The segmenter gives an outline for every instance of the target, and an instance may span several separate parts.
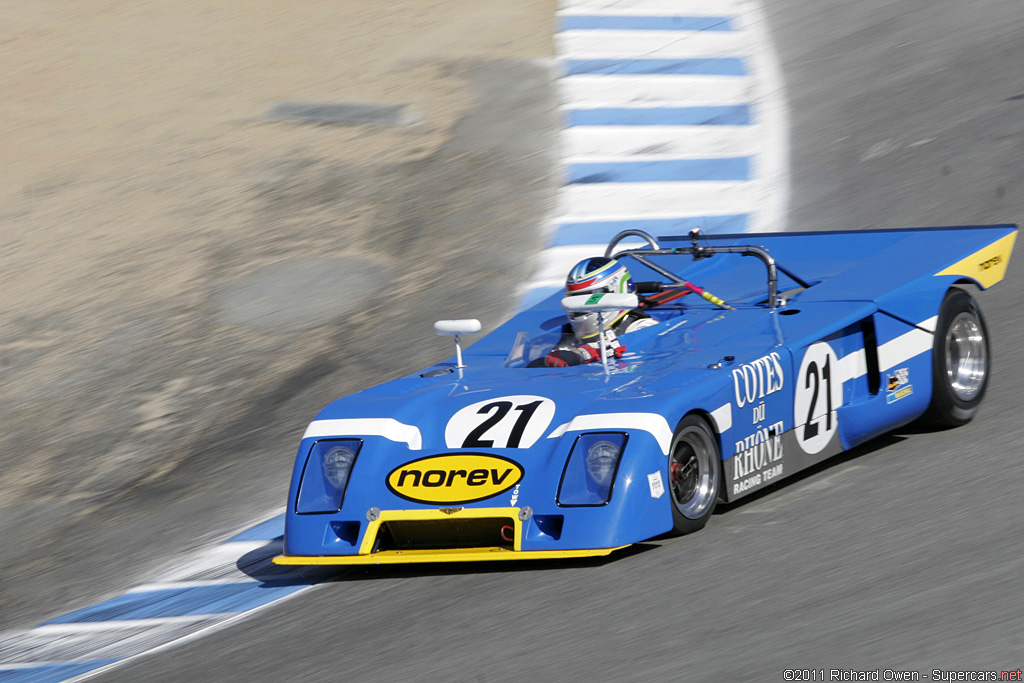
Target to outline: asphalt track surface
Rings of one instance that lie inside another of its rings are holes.
[[[1019,302],[1024,300],[1024,255],[1019,245],[1006,282],[979,297],[988,321],[995,367],[984,408],[970,425],[941,433],[902,430],[716,514],[708,528],[688,538],[653,542],[601,561],[479,567],[381,568],[337,571],[325,584],[207,638],[138,660],[96,679],[104,681],[276,681],[297,680],[420,681],[598,680],[781,681],[786,668],[931,671],[1018,669],[1024,662],[1024,549],[1018,521],[1023,515],[1020,407],[1024,374],[1017,352],[1024,340]],[[791,228],[810,229],[985,223],[1021,220],[1024,210],[1024,10],[1016,0],[897,0],[852,3],[838,0],[771,0],[766,3],[788,90],[793,142]]]

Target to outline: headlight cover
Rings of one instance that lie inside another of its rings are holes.
[[[362,444],[360,439],[331,439],[318,441],[311,447],[302,475],[296,505],[296,512],[300,514],[337,512],[341,507],[351,471]]]
[[[606,433],[585,433],[577,437],[566,463],[558,493],[557,501],[560,506],[598,506],[607,504],[610,498],[618,467],[627,439],[626,433],[608,432]]]

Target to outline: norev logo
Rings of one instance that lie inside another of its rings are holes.
[[[979,271],[987,270],[1001,263],[1002,259],[1001,255],[996,255],[988,259],[979,263],[978,266]]]
[[[387,486],[395,495],[414,502],[443,504],[470,503],[488,498],[510,489],[522,479],[524,471],[521,465],[509,459],[497,456],[465,453],[431,456],[401,465],[390,472],[386,480]]]

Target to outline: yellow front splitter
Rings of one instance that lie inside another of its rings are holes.
[[[459,549],[446,549],[391,551],[383,551],[366,555],[312,556],[298,556],[280,555],[273,558],[274,563],[280,565],[357,565],[495,561],[559,559],[604,556],[628,546],[621,546],[612,548],[535,551],[519,551],[498,547]]]

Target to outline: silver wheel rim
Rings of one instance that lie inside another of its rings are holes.
[[[697,427],[687,427],[673,442],[669,460],[669,485],[674,505],[683,516],[690,519],[699,519],[712,503],[715,495],[715,480],[717,469],[714,459],[715,451],[707,434]]]
[[[987,374],[987,356],[984,336],[979,322],[976,316],[967,312],[961,312],[953,320],[947,330],[945,338],[945,356],[947,380],[954,394],[963,401],[971,400],[980,390],[985,382]]]

